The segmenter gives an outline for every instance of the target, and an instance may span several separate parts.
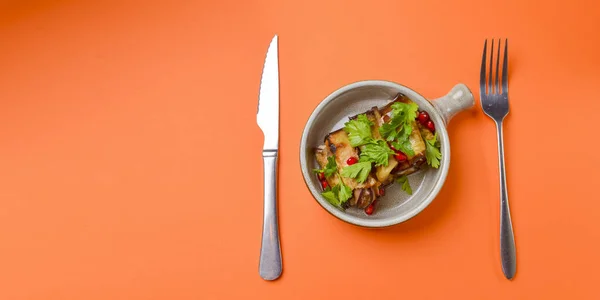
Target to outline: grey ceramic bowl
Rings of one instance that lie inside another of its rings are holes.
[[[407,87],[393,82],[372,80],[353,83],[340,88],[328,96],[314,109],[303,131],[300,147],[300,160],[302,173],[306,184],[313,196],[320,205],[330,213],[340,219],[349,223],[366,227],[384,227],[394,225],[405,221],[416,215],[429,205],[436,196],[444,184],[450,164],[450,146],[446,126],[452,117],[461,111],[470,108],[475,104],[471,91],[463,84],[458,84],[446,95],[430,102],[418,93]],[[314,148],[320,145],[327,134],[342,127],[349,117],[368,110],[374,106],[382,107],[391,101],[398,92],[404,94],[417,104],[421,110],[427,111],[436,126],[436,131],[441,145],[442,159],[438,170],[425,165],[420,171],[408,176],[410,184],[413,190],[413,194],[409,195],[402,191],[397,182],[386,188],[385,196],[379,198],[375,211],[372,215],[366,215],[363,210],[352,208],[342,210],[330,204],[321,194],[322,190],[319,181],[312,170],[319,167],[314,156]]]

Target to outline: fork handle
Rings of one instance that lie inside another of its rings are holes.
[[[278,278],[282,272],[282,262],[279,233],[277,211],[277,175],[278,151],[265,150],[263,153],[264,175],[264,190],[263,223],[262,240],[260,254],[259,269],[259,273],[262,278],[266,280],[274,280]]]
[[[500,245],[502,269],[505,276],[509,280],[514,277],[516,270],[516,253],[513,229],[511,219],[507,193],[506,180],[504,157],[503,134],[503,124],[501,120],[500,122],[496,122],[498,142],[499,170],[500,174]]]

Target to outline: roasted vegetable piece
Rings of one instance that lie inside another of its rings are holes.
[[[321,168],[323,168],[327,165],[328,161],[328,157],[332,155],[324,145],[322,145],[315,149],[315,156],[317,161]],[[327,178],[325,178],[329,185],[330,186],[334,186],[338,184],[339,184],[340,180],[339,176],[336,172],[333,175]]]
[[[338,173],[341,173],[344,168],[348,166],[348,159],[351,157],[359,157],[358,150],[350,145],[347,134],[344,130],[340,129],[329,134],[325,140],[325,147],[335,158],[338,168]],[[378,188],[380,184],[372,175],[369,175],[365,181],[361,183],[352,178],[342,177],[338,179],[342,181],[353,190],[354,197],[349,200],[349,205],[363,208],[369,205],[376,197],[372,187]]]
[[[415,172],[418,170],[425,160],[425,152],[426,146],[420,131],[418,122],[412,120],[412,131],[409,137],[409,141],[414,152],[414,154],[412,155],[405,153],[408,159],[402,162],[399,162],[397,167],[390,172],[396,176],[407,175]],[[381,117],[378,118],[378,126],[380,126],[384,123],[389,122],[392,109],[392,104],[395,102],[411,103],[413,102],[401,93],[396,100],[386,105],[379,112]]]
[[[394,180],[390,175],[392,171],[399,163],[391,156],[388,158],[388,162],[387,166],[383,165],[375,167],[375,174],[376,178],[382,185],[386,185],[392,182]],[[371,122],[373,122],[372,131],[373,138],[378,140],[382,139],[379,131],[379,127],[381,116],[378,107],[374,107],[365,113],[364,113]],[[349,118],[352,119],[357,118],[359,114]],[[364,146],[360,146],[361,150],[364,149]]]

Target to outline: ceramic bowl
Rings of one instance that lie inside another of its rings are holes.
[[[401,223],[415,216],[431,203],[444,184],[450,165],[451,156],[450,145],[446,125],[457,113],[470,108],[474,105],[474,98],[468,87],[463,84],[458,84],[446,95],[435,100],[429,101],[412,89],[397,83],[386,81],[371,80],[353,83],[340,88],[328,96],[314,109],[307,122],[301,138],[300,149],[300,159],[302,174],[305,182],[314,199],[326,210],[337,218],[352,224],[367,227],[385,227]],[[421,170],[408,176],[414,194],[410,195],[401,190],[399,184],[395,183],[387,187],[385,195],[379,198],[375,211],[372,215],[366,215],[363,210],[357,208],[339,209],[328,202],[321,194],[322,190],[320,184],[313,170],[320,168],[314,156],[314,149],[322,143],[324,138],[328,133],[343,127],[349,116],[353,116],[366,111],[375,106],[382,107],[391,101],[398,93],[402,93],[416,103],[420,110],[426,110],[436,126],[436,130],[441,146],[442,157],[439,168],[435,169],[424,165]]]

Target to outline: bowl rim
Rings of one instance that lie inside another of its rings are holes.
[[[421,212],[435,199],[445,182],[450,166],[450,145],[445,123],[440,113],[432,104],[429,100],[408,86],[386,80],[361,80],[343,86],[337,89],[328,95],[314,108],[305,124],[302,134],[300,144],[300,166],[304,182],[312,196],[318,204],[330,214],[347,223],[363,227],[377,228],[393,226],[404,222],[412,218]],[[317,116],[324,107],[336,99],[342,94],[348,91],[367,86],[383,86],[408,91],[407,96],[414,96],[425,102],[429,112],[434,114],[436,121],[436,131],[443,146],[442,151],[442,160],[438,169],[440,173],[439,178],[420,204],[406,213],[382,219],[361,219],[351,215],[337,208],[332,205],[319,195],[315,195],[316,189],[309,184],[308,177],[312,172],[308,168],[308,161],[306,161],[306,147],[309,131]]]

